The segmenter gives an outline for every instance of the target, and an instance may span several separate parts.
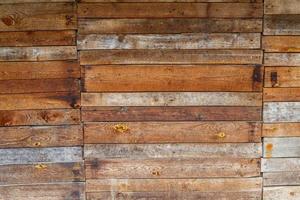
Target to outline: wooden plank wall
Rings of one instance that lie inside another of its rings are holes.
[[[0,0],[0,200],[124,200],[144,199],[149,200],[192,200],[196,199],[219,200],[300,200],[300,15],[300,0],[79,0]]]

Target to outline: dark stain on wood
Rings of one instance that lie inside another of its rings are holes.
[[[271,72],[271,81],[272,87],[276,87],[278,84],[278,73],[276,72]]]

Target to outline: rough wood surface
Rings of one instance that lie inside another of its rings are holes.
[[[120,3],[129,2],[135,3],[140,2],[183,2],[181,3],[190,2],[226,2],[243,3],[260,3],[263,1],[261,0],[81,0],[81,2],[88,2],[92,3],[97,2],[109,3],[118,2]],[[19,0],[20,1],[25,1],[23,0]],[[15,1],[19,1],[17,0],[15,0]],[[39,1],[38,0],[34,0],[37,1]],[[43,0],[40,0],[41,1]]]
[[[75,0],[0,0],[0,3],[3,4],[9,4],[24,3],[43,3],[58,2],[75,2]],[[242,1],[244,0],[240,0]]]
[[[298,172],[271,172],[263,173],[263,182],[264,186],[280,186],[284,185],[287,186],[291,186],[300,185],[300,171]]]
[[[264,3],[264,13],[267,14],[273,14],[271,15],[278,14],[299,14],[300,12],[300,1],[298,0],[265,0]]]
[[[264,56],[264,60],[265,66],[295,66],[295,67],[300,65],[300,53],[265,53]]]
[[[278,67],[266,67],[265,70],[265,76],[264,87],[300,87],[300,68],[298,67],[284,67],[280,66]],[[277,80],[272,80],[272,77],[275,72],[275,79]],[[294,55],[290,55],[292,60]],[[296,97],[297,93],[295,93],[295,95]],[[284,64],[287,65],[288,65],[288,63]],[[268,59],[272,59],[271,57]],[[300,57],[299,60],[300,62]]]
[[[300,102],[267,102],[269,103],[264,103],[264,107],[263,118],[264,122],[300,122]]]
[[[299,24],[300,19],[300,15],[265,15],[264,18],[264,35],[300,35],[300,22]]]
[[[265,102],[285,102],[283,101],[289,102],[300,101],[300,88],[264,88],[263,91],[263,98]]]
[[[90,92],[118,92],[141,91],[260,91],[262,87],[262,78],[263,74],[261,65],[253,66],[240,66],[216,65],[212,66],[206,65],[187,65],[183,66],[169,65],[134,65],[114,65],[112,66],[88,66],[84,68],[84,90]],[[189,76],[182,76],[182,74],[189,74]]]
[[[300,52],[300,36],[263,36],[262,39],[262,47],[265,51],[266,52]]]
[[[263,137],[286,137],[293,136],[291,137],[299,136],[300,138],[300,123],[269,123],[271,124],[265,123],[264,122],[262,131]]]
[[[260,123],[242,122],[131,122],[127,123],[117,122],[113,123],[113,122],[108,123],[102,122],[98,123],[89,123],[84,125],[85,134],[84,139],[85,143],[174,143],[178,142],[182,143],[187,142],[221,142],[219,143],[228,142],[261,142],[261,127]],[[115,128],[119,125],[122,125],[128,129],[123,132]]]
[[[299,172],[300,170],[300,158],[263,158],[261,168],[262,172],[290,172],[294,171]]]
[[[263,192],[263,199],[266,200],[276,200],[280,199],[289,200],[298,200],[300,197],[300,186],[282,186],[280,187],[264,187]]]
[[[263,143],[264,141],[264,157],[300,157],[300,151],[299,153],[300,145],[300,137],[288,137],[284,138],[264,138]]]

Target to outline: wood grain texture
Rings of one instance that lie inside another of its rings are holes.
[[[265,66],[299,66],[300,64],[300,53],[265,53],[264,56],[264,60]]]
[[[79,50],[97,49],[260,49],[260,33],[240,33],[236,34],[232,33],[191,33],[189,34],[147,34],[141,35],[133,34],[121,35],[111,34],[107,35],[99,34],[79,35],[77,38],[77,46]]]
[[[0,110],[12,110],[33,109],[47,109],[70,108],[78,108],[80,104],[80,97],[79,93],[65,92],[56,92],[54,93],[45,93],[23,94],[4,94],[0,95]]]
[[[77,53],[76,46],[53,46],[49,47],[0,47],[0,62],[3,61],[36,61],[67,60],[77,59]]]
[[[135,66],[131,65],[115,65],[111,66],[88,66],[84,68],[84,90],[90,92],[111,92],[162,91],[260,91],[262,87],[262,79],[263,73],[260,65],[254,66],[231,66],[225,65],[221,66],[217,65],[216,66],[202,65],[197,66],[191,65],[182,66],[170,65],[139,65]],[[186,74],[188,76],[182,76],[182,74]]]
[[[49,2],[47,3],[54,2],[75,2],[75,0],[0,0],[0,3],[3,4],[9,4],[24,3],[45,3]]]
[[[78,17],[81,18],[147,18],[205,18],[209,17],[216,18],[257,18],[262,17],[263,13],[263,8],[262,4],[258,3],[184,3],[186,4],[178,3],[133,3],[121,3],[117,4],[107,3],[97,3],[93,4],[83,3],[78,3]],[[237,12],[231,12],[233,8]]]
[[[111,64],[262,64],[262,52],[259,50],[180,50],[182,51],[174,50],[89,50],[85,51],[80,51],[80,64],[83,65]],[[296,60],[291,62],[296,62]]]
[[[152,159],[134,160],[118,158],[119,159],[113,159],[97,161],[89,161],[85,162],[86,176],[87,179],[104,178],[196,178],[200,177],[204,178],[219,177],[252,177],[260,175],[260,159],[245,159],[231,158],[226,159],[220,158],[185,159],[167,159],[169,158],[161,159]]]
[[[82,148],[80,147],[53,147],[51,148],[28,148],[6,149],[0,149],[0,165],[17,164],[32,164],[48,162],[57,163],[80,162],[82,161]]]
[[[82,120],[86,122],[109,121],[232,121],[238,120],[243,121],[261,121],[261,107],[232,107],[228,106],[224,107],[220,106],[216,107],[212,106],[206,107],[200,106],[202,107],[188,106],[177,107],[171,106],[173,107],[83,107],[81,112]]]
[[[300,171],[300,158],[263,158],[261,168],[262,172],[287,172]]]
[[[264,13],[267,14],[277,15],[278,14],[299,14],[300,12],[300,1],[298,0],[265,0],[264,5]]]
[[[225,33],[254,32],[262,32],[262,19],[238,19],[234,18],[230,19],[223,19],[201,18],[164,18],[160,19],[78,19],[78,30],[79,34],[108,34],[115,33],[119,34],[138,33],[151,34],[182,33]]]
[[[280,66],[278,67],[266,67],[265,70],[265,74],[264,87],[300,87],[300,68],[298,67],[284,67]],[[291,55],[291,60],[293,63],[292,58],[293,60],[293,55]],[[276,76],[274,77],[272,79],[272,76]],[[271,59],[273,58],[269,58],[267,59]],[[268,62],[272,62],[271,60]],[[297,94],[296,92],[295,97]],[[288,65],[288,63],[285,64]],[[276,73],[275,74],[275,75],[272,74]],[[271,80],[274,79],[276,80]]]
[[[25,32],[0,32],[0,46],[53,46],[66,45],[68,46],[75,45],[76,40],[75,31],[27,31]]]
[[[296,200],[300,198],[300,186],[282,186],[280,187],[265,187],[263,190],[263,199],[266,200],[275,200],[279,199],[292,200]]]
[[[289,136],[293,137],[300,136],[300,123],[269,123],[271,124],[265,123],[264,122],[262,131],[263,137],[289,137]]]
[[[53,109],[49,110],[15,110],[17,111],[10,110],[12,111],[2,110],[0,112],[0,126],[12,126],[33,125],[31,126],[38,125],[60,125],[75,124],[79,124],[80,122],[80,110],[74,109]]]
[[[21,127],[0,127],[0,148],[33,147],[56,147],[65,146],[63,147],[72,146],[79,146],[83,144],[83,131],[80,125],[67,125],[63,126],[39,126],[29,127],[25,126]]]
[[[300,157],[300,151],[299,153],[300,145],[300,137],[288,137],[284,138],[264,138],[263,142],[264,144],[264,157]]]
[[[86,160],[103,159],[122,158],[135,159],[168,158],[261,158],[261,144],[257,143],[243,143],[237,144],[233,143],[221,144],[205,144],[195,143],[193,144],[86,144],[84,147],[84,156]]]
[[[264,88],[263,91],[264,102],[282,102],[286,101],[289,102],[300,101],[300,88]]]
[[[44,199],[51,200],[85,200],[85,194],[84,183],[57,183],[55,184],[36,184],[28,185],[14,185],[0,186],[0,192],[2,196],[5,200],[25,200],[23,199],[32,200],[46,200]]]
[[[263,114],[263,118],[264,122],[299,122],[300,120],[300,102],[267,102],[269,103],[264,103],[264,107],[263,110],[264,110]]]
[[[264,35],[300,35],[300,25],[299,21],[300,19],[300,15],[265,15],[264,18]]]
[[[30,79],[61,78],[80,78],[80,69],[79,62],[75,61],[47,61],[43,62],[0,62],[0,80],[21,79]]]
[[[261,106],[261,99],[262,98],[260,93],[245,93],[223,92],[157,92],[153,93],[81,93],[82,101],[82,106]]]
[[[75,163],[45,163],[34,165],[35,164],[21,165],[0,165],[0,185],[17,184],[29,184],[44,183],[67,182],[76,182],[85,180],[84,171],[84,167],[83,162],[79,162]]]
[[[190,142],[192,143],[199,142],[260,142],[261,138],[261,126],[259,123],[243,122],[130,122],[125,123],[119,122],[114,123],[112,122],[108,123],[102,122],[97,123],[89,123],[84,125],[85,134],[84,139],[85,143],[172,143],[181,142],[179,143]],[[128,130],[124,132],[117,131],[115,128],[118,124],[128,127]],[[226,134],[222,137],[221,133]]]
[[[283,185],[287,186],[291,186],[300,185],[300,171],[298,172],[271,172],[263,173],[263,182],[264,186],[283,186]]]
[[[266,52],[300,52],[300,36],[263,36],[262,39],[262,47],[265,51]]]
[[[76,29],[76,23],[77,19],[76,12],[76,5],[73,3],[28,3],[26,4],[16,4],[12,6],[8,4],[4,4],[0,5],[0,29],[3,31],[17,31],[40,30],[55,30]]]
[[[86,2],[93,3],[98,2],[107,3],[120,2],[118,3],[130,2],[134,3],[141,2],[146,2],[144,3],[151,2],[183,2],[181,3],[190,2],[226,2],[243,3],[260,3],[263,1],[261,0],[81,0],[81,2]],[[38,0],[34,0],[37,1],[39,1]],[[16,1],[18,0],[14,0]],[[21,1],[23,0],[19,0]],[[41,1],[43,0],[40,0]]]

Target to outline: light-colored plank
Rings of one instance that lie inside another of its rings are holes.
[[[104,92],[155,91],[260,91],[262,87],[262,69],[260,65],[254,66],[238,66],[218,65],[214,66],[208,65],[201,65],[197,66],[193,65],[180,66],[172,65],[154,65],[156,66],[150,65],[115,65],[111,66],[88,66],[84,68],[84,90],[90,92]],[[182,76],[183,73],[187,76]]]
[[[300,19],[300,15],[265,15],[264,18],[264,35],[300,35],[300,22],[299,24]]]
[[[85,65],[110,64],[262,64],[262,51],[258,50],[179,50],[181,51],[175,50],[89,50],[85,51],[80,51],[80,64]],[[292,60],[291,60],[291,62],[297,62]]]
[[[54,184],[47,184],[25,185],[14,185],[0,186],[0,190],[1,198],[8,200],[25,200],[23,199],[30,200],[85,200],[85,194],[84,189],[85,191],[84,183],[58,183]]]
[[[262,159],[262,164],[261,168],[262,172],[290,172],[294,171],[299,172],[300,170],[300,158],[266,158]]]
[[[16,4],[12,6],[9,4],[4,4],[0,5],[0,30],[5,31],[16,31],[39,30],[57,30],[72,29],[76,29],[76,23],[77,19],[76,14],[76,5],[73,3],[29,3],[25,4]]]
[[[285,102],[283,101],[289,102],[300,101],[300,88],[264,88],[263,90],[264,102]]]
[[[278,14],[299,14],[300,12],[300,1],[298,0],[265,0],[264,5],[264,13],[267,14],[273,14],[271,15]]]
[[[263,137],[287,137],[292,136],[290,137],[300,136],[300,123],[271,123],[269,124],[265,123],[264,122],[262,131]]]
[[[265,66],[300,66],[300,53],[264,53],[264,60]]]
[[[278,67],[265,67],[265,74],[264,87],[300,87],[300,67],[284,67],[280,66]],[[296,54],[295,55],[291,55],[291,62],[295,62],[292,60],[294,56],[298,56]],[[273,56],[267,59],[270,59],[269,63],[270,62],[275,62],[271,60],[274,55]],[[299,58],[299,65],[300,63],[300,56]],[[288,66],[288,63],[284,64]],[[288,53],[286,56],[289,57]],[[295,97],[297,94],[296,92]],[[283,62],[285,61],[280,61]]]
[[[260,159],[248,159],[228,158],[226,159],[220,158],[184,159],[167,159],[169,158],[161,159],[145,159],[134,160],[118,158],[119,159],[113,159],[97,161],[86,161],[85,164],[86,179],[107,178],[196,178],[200,177],[204,178],[219,177],[254,177],[260,175]]]
[[[300,137],[288,137],[284,138],[264,138],[264,157],[300,157],[300,150],[299,152],[300,146]]]
[[[95,49],[256,49],[260,48],[260,33],[237,33],[239,34],[231,33],[192,33],[190,34],[155,34],[139,35],[135,34],[121,35],[112,34],[108,35],[99,34],[79,35],[77,38],[78,49],[82,50]]]
[[[262,39],[262,47],[265,51],[266,52],[300,52],[300,36],[263,36]]]
[[[17,164],[33,164],[47,162],[60,163],[77,162],[81,162],[82,160],[82,148],[80,147],[59,147],[55,148],[28,148],[6,149],[0,149],[0,165]]]
[[[223,92],[169,92],[156,92],[154,93],[82,93],[82,106],[260,106],[262,97],[260,93],[245,93]]]
[[[80,110],[76,109],[54,109],[50,110],[19,110],[13,111],[1,110],[0,113],[0,126],[11,126],[32,125],[60,125],[75,124],[79,124],[80,122]]]
[[[175,106],[169,107],[118,107],[115,106],[111,107],[82,107],[81,111],[82,116],[82,120],[86,122],[109,121],[175,121],[261,121],[262,109],[261,107],[242,107],[234,106],[236,107],[226,106],[209,106],[207,107],[203,106],[197,107],[191,106],[173,107]]]
[[[300,185],[300,171],[298,172],[271,172],[263,173],[263,182],[264,186],[291,186]]]
[[[45,163],[26,165],[0,165],[0,185],[17,184],[25,184],[44,183],[67,182],[85,181],[84,172],[84,167],[83,162],[78,162],[76,163]]]
[[[64,126],[40,126],[26,127],[28,126],[20,127],[0,127],[0,148],[25,147],[56,147],[65,146],[63,147],[72,146],[79,146],[83,144],[83,133],[82,129],[80,125],[66,125]]]
[[[300,102],[267,102],[269,103],[264,103],[264,107],[263,118],[264,122],[300,122]]]
[[[262,17],[263,13],[263,7],[261,3],[184,3],[186,4],[178,3],[121,3],[117,4],[109,3],[97,3],[93,4],[85,3],[78,3],[78,17],[81,18],[149,18],[205,18],[209,17],[218,18],[257,18]],[[234,10],[237,12],[230,12]]]
[[[125,122],[112,122],[108,123],[102,122],[97,123],[89,123],[84,126],[85,133],[84,138],[85,143],[172,143],[181,142],[179,143],[188,142],[221,142],[219,143],[228,142],[260,142],[261,138],[261,127],[260,123],[242,122]]]
[[[263,192],[263,199],[266,200],[284,200],[298,200],[300,197],[300,186],[282,186],[280,187],[264,187]]]
[[[211,33],[215,32],[217,33],[250,32],[262,32],[262,19],[223,19],[201,18],[175,18],[171,19],[166,18],[162,19],[86,19],[78,21],[78,30],[80,34],[108,34],[115,33],[119,34],[132,33],[142,33],[146,34],[161,33]]]
[[[237,144],[233,143],[221,144],[199,144],[193,144],[89,144],[85,145],[84,150],[84,156],[86,160],[119,158],[138,159],[165,158],[226,158],[260,158],[262,153],[261,150],[261,143],[243,143]]]
[[[53,46],[49,47],[0,47],[0,62],[3,61],[39,61],[64,60],[68,60],[77,59],[77,51],[75,46]]]

